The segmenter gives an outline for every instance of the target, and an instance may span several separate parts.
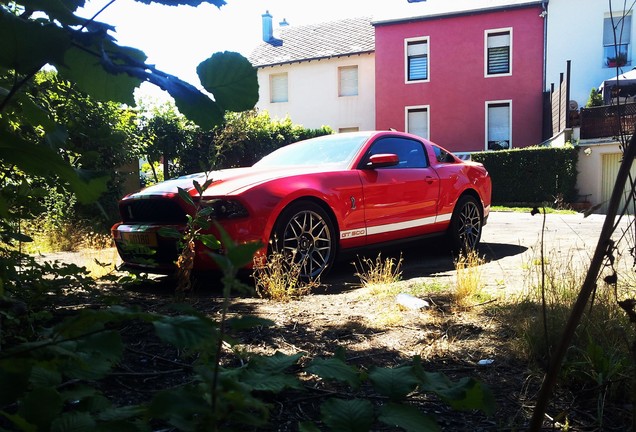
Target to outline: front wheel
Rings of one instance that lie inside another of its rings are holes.
[[[301,279],[312,279],[321,275],[331,266],[334,260],[336,248],[335,230],[331,219],[324,209],[315,203],[303,201],[293,204],[282,212],[278,219],[272,240],[273,251],[283,254],[289,265],[299,265]]]
[[[473,197],[469,195],[464,195],[458,201],[452,216],[449,231],[449,235],[455,249],[461,251],[467,252],[475,249],[478,245],[481,237],[483,222],[481,208],[477,200]]]

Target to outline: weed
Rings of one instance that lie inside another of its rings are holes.
[[[471,306],[473,301],[480,295],[483,285],[481,278],[482,272],[480,267],[484,262],[484,258],[479,256],[477,251],[471,250],[462,254],[455,260],[456,278],[455,303],[461,309],[465,309]]]
[[[302,262],[296,262],[293,260],[288,260],[286,256],[279,252],[275,252],[265,259],[261,257],[255,257],[253,263],[253,276],[255,283],[255,288],[258,295],[262,298],[268,298],[277,301],[287,301],[309,294],[312,289],[320,284],[319,280],[314,280],[304,281],[301,277]]]
[[[375,260],[367,258],[358,258],[358,263],[353,263],[356,270],[355,276],[359,278],[362,286],[372,288],[372,290],[377,290],[382,291],[392,284],[401,280],[402,271],[401,270],[403,259],[401,255],[397,261],[393,258],[385,258],[383,261],[380,253]]]

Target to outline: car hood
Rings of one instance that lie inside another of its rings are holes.
[[[127,196],[126,199],[136,199],[151,196],[177,195],[179,188],[183,189],[193,196],[197,195],[194,180],[201,185],[205,183],[207,179],[212,179],[212,184],[204,191],[204,196],[215,196],[234,195],[265,182],[286,177],[329,171],[328,167],[322,166],[314,166],[271,168],[256,168],[252,167],[242,168],[236,168],[214,171],[206,173],[198,173],[184,176],[162,182]]]

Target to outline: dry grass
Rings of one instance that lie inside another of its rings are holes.
[[[390,285],[401,280],[402,271],[401,269],[403,261],[402,255],[397,261],[391,257],[383,259],[379,253],[375,260],[367,258],[358,258],[358,263],[353,263],[356,270],[355,276],[359,278],[362,287],[370,288],[373,291],[383,292]]]
[[[465,253],[461,253],[455,261],[456,277],[456,286],[454,298],[456,306],[460,309],[464,310],[472,306],[476,298],[481,294],[483,287],[481,265],[485,262],[484,258],[479,256],[477,251],[472,250]]]
[[[252,277],[254,277],[256,293],[262,298],[267,298],[276,301],[289,301],[295,298],[301,297],[310,293],[312,289],[320,284],[319,280],[313,280],[305,281],[300,277],[301,267],[298,263],[289,263],[287,259],[280,252],[275,252],[264,260],[260,257],[255,257],[253,267]]]

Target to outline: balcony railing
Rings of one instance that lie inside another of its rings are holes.
[[[580,123],[581,121],[580,136],[581,139],[601,138],[618,136],[621,134],[630,135],[634,133],[636,120],[636,103],[626,103],[618,105],[607,105],[598,107],[584,108],[580,109]]]

